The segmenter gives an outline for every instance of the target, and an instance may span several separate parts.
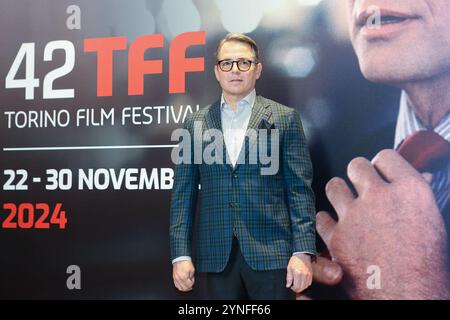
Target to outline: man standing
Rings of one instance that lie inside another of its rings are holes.
[[[326,193],[339,218],[338,223],[325,212],[320,212],[317,217],[317,229],[329,250],[334,262],[321,257],[314,269],[315,280],[327,284],[339,282],[344,272],[344,286],[351,297],[358,299],[450,299],[448,268],[448,237],[450,221],[450,30],[450,0],[406,0],[402,1],[382,0],[348,0],[350,33],[363,75],[370,81],[395,85],[403,90],[395,134],[392,138],[393,150],[382,150],[370,161],[363,158],[357,158],[351,161],[347,169],[347,174],[356,191],[356,196],[342,179],[334,178],[327,184]],[[379,279],[377,286],[370,285],[371,269]],[[373,25],[378,20],[381,24]]]
[[[181,291],[192,290],[195,280],[195,269],[191,258],[194,217],[198,196],[200,205],[196,234],[196,271],[207,273],[207,289],[211,299],[294,299],[294,292],[301,292],[311,284],[312,278],[311,256],[315,256],[315,220],[314,195],[311,188],[312,170],[309,154],[299,115],[295,110],[255,94],[255,84],[261,75],[262,69],[257,46],[253,39],[242,34],[230,33],[217,45],[215,75],[222,89],[222,96],[219,101],[195,113],[185,121],[185,127],[192,137],[196,128],[222,132],[225,161],[185,163],[177,164],[171,203],[170,238],[174,285]],[[257,140],[276,131],[279,140],[268,144],[272,149],[271,154],[279,154],[276,173],[264,174],[262,162],[253,163],[249,160],[254,156],[251,142],[246,139],[248,131],[257,132]],[[220,141],[215,141],[217,154],[221,152]],[[194,147],[190,149],[190,159],[195,158]],[[205,150],[204,138],[201,134],[202,150]]]

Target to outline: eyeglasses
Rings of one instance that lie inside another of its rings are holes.
[[[226,59],[224,60],[218,61],[217,64],[222,71],[227,72],[231,71],[233,69],[234,63],[236,63],[239,71],[243,71],[244,72],[248,71],[251,67],[252,63],[256,65],[256,64],[260,63],[257,61],[253,61],[245,59],[234,60]]]

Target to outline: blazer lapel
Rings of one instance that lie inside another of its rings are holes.
[[[206,124],[208,129],[217,129],[221,131],[222,131],[221,118],[220,104],[220,100],[217,100],[211,107],[206,117]]]
[[[272,111],[270,105],[263,103],[263,100],[261,96],[257,96],[255,102],[247,129],[255,129],[253,130],[262,129],[266,129],[266,124],[273,125],[272,115]]]
[[[246,136],[242,145],[238,159],[238,162],[233,170],[237,170],[237,169],[244,159],[246,164],[248,162],[249,154],[250,150],[252,150],[253,146],[258,140],[259,133],[259,129],[269,129],[273,127],[272,111],[269,105],[263,102],[262,96],[257,96],[254,104],[249,122],[247,128],[247,133],[249,129],[250,130],[254,130],[256,133],[256,137],[251,135]],[[243,158],[244,156],[243,152],[245,152],[245,158]]]
[[[221,147],[222,147],[222,155],[226,159],[222,159],[224,165],[228,166],[232,171],[231,161],[228,154],[225,142],[223,138],[223,134],[221,118],[221,113],[220,100],[219,100],[213,104],[210,109],[206,117],[206,123],[207,129],[214,129],[219,130],[222,134],[222,144],[221,146],[214,140],[216,150]]]

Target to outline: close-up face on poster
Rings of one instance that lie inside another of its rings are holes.
[[[124,300],[450,300],[450,0],[0,0],[0,299]],[[247,305],[241,309],[230,306],[230,314],[270,314],[270,305]],[[215,311],[186,305],[177,314],[210,316]]]

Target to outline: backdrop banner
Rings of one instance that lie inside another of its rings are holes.
[[[356,156],[372,160],[381,150],[395,148],[395,131],[401,100],[401,89],[370,82],[363,77],[348,32],[347,4],[340,0],[132,0],[0,0],[0,174],[1,178],[0,215],[0,299],[202,299],[206,298],[204,274],[197,274],[194,291],[180,294],[173,285],[169,243],[169,216],[175,166],[170,155],[179,142],[171,137],[174,130],[182,127],[186,116],[220,99],[221,91],[214,74],[216,45],[229,32],[242,32],[254,38],[261,50],[263,73],[256,86],[256,93],[298,110],[301,117],[313,164],[317,212],[325,210],[338,219],[325,193],[325,184],[333,177],[347,178],[347,166]],[[368,293],[389,287],[391,267],[395,270],[397,256],[383,266],[382,259],[369,261],[359,253],[369,238],[359,237],[360,247],[351,246],[347,248],[362,268]],[[333,286],[316,283],[308,292],[309,298],[372,298],[353,290],[344,277],[343,283]],[[447,256],[445,235],[439,250],[432,246],[417,249],[428,253],[433,262],[435,255]],[[339,262],[339,253],[328,251],[318,233],[317,242],[319,251]],[[368,219],[368,232],[378,232],[376,222]],[[403,221],[399,218],[395,225],[401,233]],[[422,233],[427,226],[420,223],[417,233]],[[390,192],[381,195],[388,203]],[[448,185],[440,193],[448,196]],[[352,272],[344,263],[344,272]]]

